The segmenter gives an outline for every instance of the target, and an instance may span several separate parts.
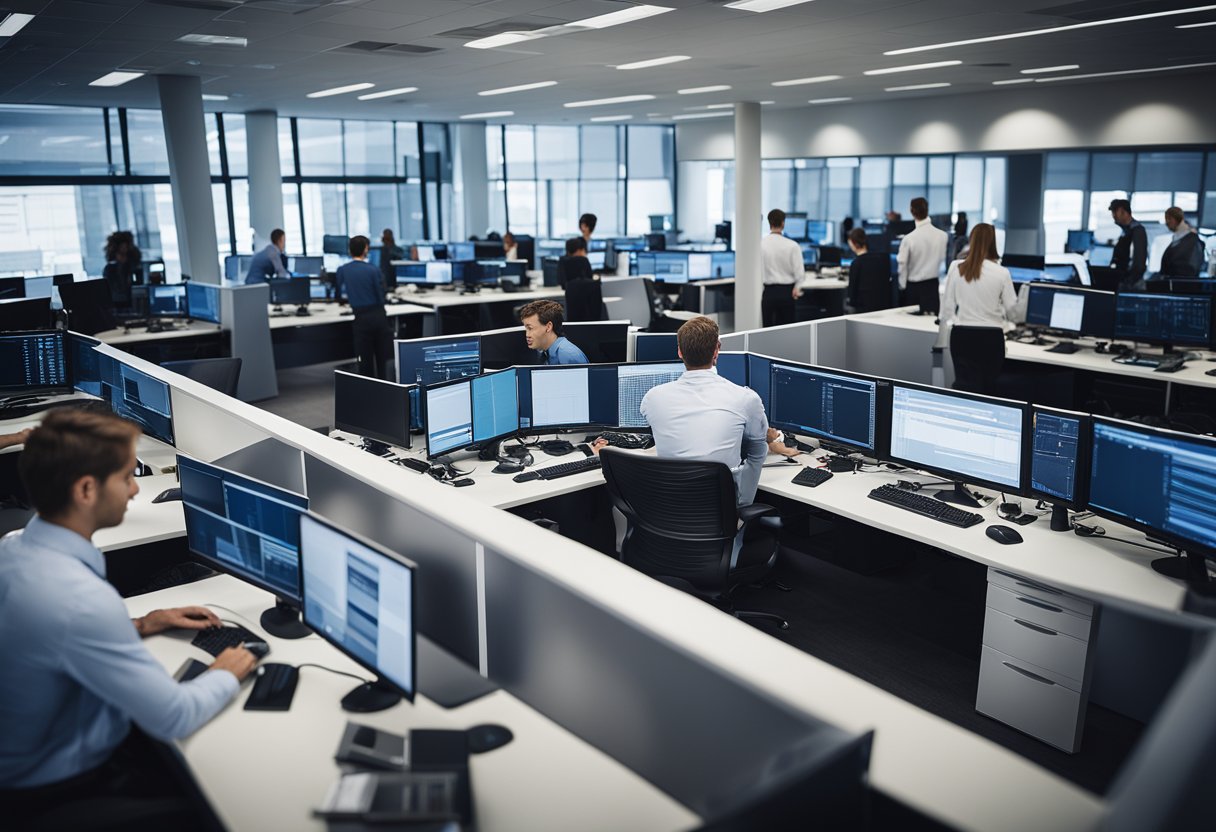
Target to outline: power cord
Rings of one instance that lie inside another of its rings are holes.
[[[1104,528],[1096,525],[1088,526],[1073,522],[1073,532],[1082,537],[1102,537],[1109,540],[1143,548],[1151,551],[1169,555],[1180,555],[1180,550],[1153,546],[1122,538],[1108,536]]]
[[[327,671],[331,673],[348,677],[359,681],[365,684],[373,684],[375,680],[370,680],[360,676],[343,671],[340,671],[326,666],[309,662],[295,666],[299,670],[308,667],[316,668]]]

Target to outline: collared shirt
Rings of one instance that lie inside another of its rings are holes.
[[[1011,319],[1017,302],[1017,297],[1009,270],[993,261],[983,261],[979,278],[969,282],[964,279],[959,271],[960,261],[954,261],[948,271],[941,310],[942,323],[952,322],[964,326],[984,326],[1002,328],[1005,321]]]
[[[771,232],[761,240],[762,277],[764,285],[792,285],[801,280],[805,271],[802,251],[798,243],[777,232]]]
[[[661,457],[708,460],[722,462],[730,468],[736,482],[738,505],[753,503],[767,450],[767,421],[759,395],[749,388],[742,387],[718,375],[714,369],[686,371],[675,381],[656,386],[645,394],[639,410],[652,429],[657,454]]]
[[[271,278],[286,279],[290,277],[282,261],[281,253],[278,247],[272,243],[252,257],[245,281],[246,284],[262,282],[268,282]]]
[[[902,238],[897,257],[900,287],[905,289],[908,283],[938,279],[942,266],[945,261],[949,238],[947,233],[933,226],[928,218],[916,221],[916,228]]]
[[[71,530],[36,517],[24,528],[0,539],[0,644],[4,644],[0,675],[0,789],[33,787],[68,779],[103,764],[128,734],[132,720],[151,736],[165,741],[187,736],[211,719],[238,691],[237,679],[226,670],[209,671],[189,682],[177,683],[143,645],[119,593],[105,579],[105,558],[93,544]]]
[[[563,336],[558,336],[551,346],[546,350],[540,351],[540,363],[549,365],[578,364],[589,364],[587,357],[583,351]]]
[[[335,276],[336,293],[339,298],[345,297],[353,310],[381,307],[385,304],[385,296],[381,273],[378,269],[365,261],[356,260],[347,263],[338,269]]]

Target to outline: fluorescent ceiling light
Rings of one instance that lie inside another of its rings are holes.
[[[1049,82],[1129,75],[1133,74],[1150,73],[1201,68],[1216,66],[1216,62],[1206,62],[1191,64],[1128,70],[1081,74],[1077,75],[1057,76],[1033,79],[1038,83]]]
[[[710,110],[723,109],[733,109],[735,105],[732,103],[716,103],[718,104],[705,105],[704,109]]]
[[[480,96],[492,96],[518,92],[555,86],[559,82],[553,81],[543,81],[513,86],[482,91],[477,94]]]
[[[653,100],[655,99],[655,95],[644,94],[639,95],[630,95],[599,99],[570,102],[564,104],[564,108],[576,108],[628,103]]]
[[[589,121],[596,122],[615,122],[624,121],[632,119],[632,115],[610,115],[608,116],[600,116],[592,117]]]
[[[689,88],[677,90],[677,93],[681,95],[691,95],[715,92],[731,90],[731,85],[715,85],[693,88]]]
[[[0,37],[12,37],[22,30],[35,16],[31,14],[13,12],[4,17],[0,22]]]
[[[851,101],[852,97],[831,97],[833,98],[810,99],[807,103],[816,105]]]
[[[482,120],[487,119],[509,117],[514,115],[514,111],[494,111],[490,112],[468,114],[459,116],[461,119],[470,120]]]
[[[1027,83],[1032,83],[1036,80],[1032,78],[1019,78],[1015,79],[1012,79],[996,81],[992,82],[993,85],[1013,85]]]
[[[1027,69],[1021,70],[1021,74],[1029,75],[1038,74],[1067,71],[1079,69],[1079,65],[1064,65],[1045,67]]]
[[[371,88],[376,85],[372,83],[363,82],[314,92],[307,94],[307,98],[314,99],[328,97]]]
[[[225,101],[229,100],[229,96],[220,94],[202,94],[201,98],[205,101]]]
[[[763,106],[766,105],[771,105],[777,102],[770,100],[764,100],[759,102],[759,104]]]
[[[1189,24],[1185,24],[1176,26],[1177,29],[1187,29],[1207,27],[1212,26],[1216,26],[1216,21],[1208,21],[1206,22],[1202,22]]]
[[[682,55],[672,55],[663,57],[644,60],[618,65],[615,68],[619,70],[632,70],[656,67],[690,60],[692,56]]]
[[[89,86],[102,87],[116,87],[124,84],[143,76],[145,72],[123,71],[115,71],[100,77],[89,83]]]
[[[934,83],[914,85],[910,85],[885,88],[886,92],[910,91],[949,87],[951,83]]]
[[[404,87],[364,94],[357,97],[357,100],[365,101],[379,99],[416,92],[419,88],[410,86],[412,87]]]
[[[734,0],[734,2],[725,3],[725,7],[740,10],[762,13],[811,2],[813,0]]]
[[[503,33],[469,41],[463,44],[466,47],[478,49],[487,49],[508,46],[544,37],[544,35],[536,32],[517,31]]]
[[[672,116],[672,120],[687,120],[711,118],[720,117],[733,116],[733,112],[721,111],[714,112],[694,113],[689,113]]]
[[[601,29],[623,24],[674,11],[674,8],[654,5],[641,4],[619,11],[571,22],[564,25],[569,27],[593,29]]]
[[[1103,26],[1215,10],[1216,6],[1209,5],[1185,9],[1171,10],[1079,23],[969,39],[887,51],[883,55],[892,56],[953,47],[995,42],[1091,28]]]
[[[233,46],[246,47],[248,42],[247,38],[238,36],[215,35],[205,34],[186,34],[177,39],[179,42],[215,45],[228,45]]]
[[[780,87],[802,85],[819,83],[837,80],[841,80],[842,76],[836,75],[825,75],[822,76],[794,79],[772,82],[772,86]]]
[[[867,76],[876,76],[906,72],[924,70],[945,67],[960,65],[963,61],[957,60],[942,61],[886,68],[865,71],[863,74]]]

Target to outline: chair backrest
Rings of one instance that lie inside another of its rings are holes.
[[[622,546],[623,561],[650,576],[680,578],[702,591],[717,592],[725,589],[737,525],[736,486],[729,467],[719,462],[666,459],[635,453],[606,449],[600,455],[610,497],[629,525]]]
[[[567,283],[565,289],[565,304],[566,310],[565,321],[570,322],[582,322],[603,320],[603,312],[602,289],[599,281],[595,280],[577,279]]]
[[[162,368],[175,372],[199,382],[228,396],[236,396],[242,361],[239,357],[174,361],[161,363]]]

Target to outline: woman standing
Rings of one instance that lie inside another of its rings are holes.
[[[942,323],[954,323],[950,337],[950,350],[955,372],[954,389],[978,393],[990,392],[1002,368],[1005,350],[1003,324],[1011,318],[1016,304],[1016,295],[1009,270],[1000,265],[994,226],[982,222],[972,229],[967,257],[952,263],[947,274],[942,313]]]

